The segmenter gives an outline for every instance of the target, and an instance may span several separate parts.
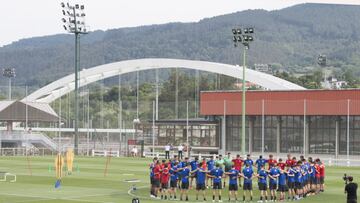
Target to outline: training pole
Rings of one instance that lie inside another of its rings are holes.
[[[108,169],[109,163],[110,165],[111,155],[111,148],[110,151],[108,155],[107,154],[107,159],[104,172],[104,177],[108,176],[107,175]]]
[[[31,163],[29,156],[28,155],[26,156],[27,160],[28,170],[29,170],[30,176],[32,176],[32,172]]]

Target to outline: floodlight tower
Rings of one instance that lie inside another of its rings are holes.
[[[11,86],[12,78],[15,78],[16,77],[16,73],[14,68],[4,68],[2,74],[3,76],[8,78],[9,79],[8,96],[8,98],[9,102],[12,98],[11,90]]]
[[[245,78],[246,62],[246,53],[247,51],[250,47],[250,42],[254,41],[254,39],[252,35],[254,34],[254,28],[244,28],[243,31],[239,28],[234,28],[233,30],[232,28],[234,46],[237,47],[242,44],[244,48],[243,51],[243,67],[242,88],[242,143],[241,148],[242,154],[245,154],[245,140],[246,142],[245,135],[245,130],[246,106],[245,104],[246,100],[245,98],[246,94],[245,82],[246,82]]]
[[[78,88],[78,75],[80,63],[80,45],[79,40],[81,34],[88,34],[87,28],[85,24],[85,20],[84,5],[74,4],[76,5],[71,5],[67,2],[66,4],[62,2],[61,4],[63,16],[62,21],[64,23],[63,26],[66,31],[75,35],[75,120],[74,127],[75,135],[74,146],[74,150],[75,154],[78,154],[78,124],[79,108],[78,97],[79,93]]]

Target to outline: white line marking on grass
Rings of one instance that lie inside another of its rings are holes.
[[[134,176],[136,174],[128,174],[126,173],[121,175],[128,176]]]

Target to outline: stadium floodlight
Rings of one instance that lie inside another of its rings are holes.
[[[4,68],[2,73],[3,77],[7,77],[9,81],[8,99],[10,101],[12,99],[11,92],[11,84],[12,78],[15,78],[16,77],[16,73],[14,68]]]
[[[244,48],[243,51],[243,62],[242,93],[242,121],[241,146],[241,150],[242,154],[245,154],[245,146],[246,137],[245,132],[246,106],[246,98],[245,100],[246,92],[246,87],[245,89],[246,82],[245,78],[246,62],[246,50],[250,49],[249,43],[255,40],[254,39],[252,35],[253,33],[254,35],[254,28],[250,27],[252,28],[244,28],[242,33],[242,29],[238,28],[234,28],[232,29],[233,37],[234,47],[238,47],[239,44],[242,44]]]
[[[85,20],[84,5],[75,4],[74,6],[67,3],[65,8],[65,3],[61,3],[61,7],[65,9],[62,13],[63,13],[64,17],[61,21],[65,24],[63,26],[66,31],[75,35],[75,118],[74,129],[75,133],[74,146],[74,152],[78,155],[78,148],[79,138],[78,131],[79,109],[79,101],[78,103],[79,92],[78,75],[80,63],[80,56],[79,52],[80,48],[80,44],[79,39],[81,34],[88,34],[87,29],[85,24]],[[68,20],[65,19],[68,18]]]

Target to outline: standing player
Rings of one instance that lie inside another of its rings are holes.
[[[310,174],[310,186],[311,184],[310,189],[310,193],[311,195],[315,195],[316,189],[316,175],[315,177],[316,172],[315,165],[313,161],[312,162],[311,160],[309,169],[308,173]]]
[[[165,200],[167,199],[168,189],[168,185],[170,176],[169,169],[168,167],[164,167],[161,172],[162,172],[161,177],[161,199],[165,199]]]
[[[190,170],[190,166],[188,163],[185,168],[182,168],[181,175],[182,179],[181,180],[181,188],[180,199],[182,202],[183,198],[184,193],[186,197],[186,201],[188,201],[188,196],[189,182]]]
[[[205,182],[208,171],[202,167],[201,168],[201,164],[199,164],[198,169],[197,167],[196,171],[192,171],[192,173],[196,172],[196,191],[197,191],[196,195],[196,199],[198,202],[198,197],[200,190],[202,190],[203,198],[204,201],[206,201],[205,188],[206,190]]]
[[[270,170],[270,167],[271,165],[276,166],[277,165],[277,161],[274,159],[272,154],[270,154],[269,157],[268,161],[267,159],[268,166],[268,170]]]
[[[242,160],[240,155],[238,153],[236,157],[236,158],[232,160],[234,166],[237,171],[241,172],[243,160]],[[239,176],[239,185],[241,188],[241,176]]]
[[[158,161],[157,159],[156,164],[154,168],[154,178],[153,182],[154,186],[154,195],[156,198],[159,192],[160,186],[161,170],[161,166],[159,160]]]
[[[257,171],[258,173],[263,165],[264,167],[267,162],[267,160],[263,158],[262,154],[261,156],[260,154],[259,159],[256,160],[255,164],[257,167]]]
[[[291,154],[287,154],[287,159],[285,163],[287,167],[291,167],[295,164],[291,156]]]
[[[257,202],[263,202],[264,200],[266,201],[268,200],[267,193],[267,177],[268,175],[266,171],[265,170],[265,165],[261,165],[260,168],[257,173],[258,181],[258,185],[260,192],[260,200]]]
[[[271,194],[270,200],[272,201],[276,201],[277,180],[278,176],[279,178],[280,173],[277,167],[276,167],[272,164],[270,164],[269,177],[269,182],[270,196]]]
[[[172,167],[169,172],[170,174],[170,189],[169,194],[170,192],[169,199],[175,198],[173,199],[176,200],[176,191],[178,179],[178,164],[176,161]]]
[[[194,157],[196,158],[190,162],[191,167],[191,171],[195,171],[198,167],[198,157]],[[193,184],[193,179],[195,178],[196,180],[196,174],[198,174],[194,172],[194,174],[193,172],[190,179],[190,181],[191,179],[189,188],[191,189]]]
[[[207,163],[207,169],[208,171],[212,171],[215,167],[215,161],[213,156],[212,155],[210,159]],[[211,184],[212,186],[212,182],[213,182],[211,177],[209,176],[207,176],[206,179],[206,187],[209,188],[209,184],[208,183],[209,179],[211,179]]]
[[[280,170],[285,170],[286,165],[283,161],[282,158],[279,158],[277,165],[278,166]]]
[[[228,155],[224,157],[224,160],[225,172],[229,172],[227,171],[231,170],[232,167],[231,154],[230,152],[226,154]],[[224,178],[223,185],[224,183],[224,189],[226,185],[226,175]]]
[[[248,166],[252,168],[254,164],[253,160],[251,159],[251,155],[249,154],[247,154],[247,158],[244,160],[244,164],[246,165],[250,165]]]
[[[325,183],[324,185],[325,177],[325,165],[321,161],[319,158],[318,163],[319,161],[320,171],[320,192],[324,192],[324,187]]]
[[[231,196],[234,196],[235,201],[237,201],[237,197],[238,185],[237,181],[239,176],[239,170],[236,170],[235,166],[233,165],[231,169],[227,172],[225,174],[229,176],[229,201],[231,201]]]
[[[295,187],[295,168],[294,170],[295,166],[293,165],[289,167],[288,168],[287,172],[288,180],[288,186],[289,192],[288,199],[289,201],[291,197],[292,200],[295,200],[295,189],[294,191]]]
[[[246,197],[246,192],[247,190],[250,196],[250,201],[252,201],[253,197],[252,186],[253,172],[254,174],[251,164],[250,166],[250,162],[249,162],[245,164],[245,168],[243,170],[241,175],[242,175],[244,179],[243,190],[244,190],[243,197],[243,201],[245,201]],[[248,158],[247,160],[249,160]]]
[[[315,162],[315,170],[316,186],[316,190],[315,194],[318,194],[320,191],[320,187],[321,189],[320,184],[320,177],[321,179],[320,172],[320,165],[318,161],[318,159],[316,159]]]
[[[215,200],[215,196],[217,192],[219,202],[222,202],[221,197],[222,183],[221,179],[222,180],[224,173],[224,172],[220,166],[221,165],[217,163],[215,168],[211,171],[209,176],[213,178],[213,203]]]
[[[287,189],[286,186],[286,172],[284,170],[280,169],[279,173],[278,182],[278,189],[280,193],[279,199],[280,201],[284,201],[285,199],[285,193]]]
[[[295,189],[296,187],[297,198],[295,199],[301,199],[302,197],[303,192],[302,181],[303,180],[302,177],[302,171],[301,166],[302,162],[300,161],[299,160],[295,169]]]
[[[151,186],[150,193],[150,197],[155,197],[155,192],[154,177],[154,171],[156,164],[157,160],[157,156],[156,158],[155,156],[152,162],[149,167],[150,171],[150,182]]]

